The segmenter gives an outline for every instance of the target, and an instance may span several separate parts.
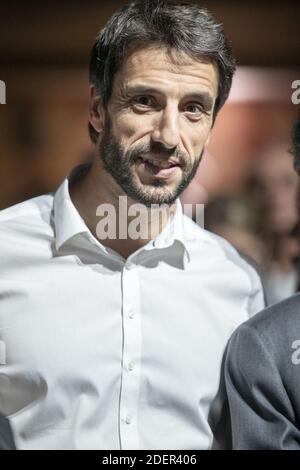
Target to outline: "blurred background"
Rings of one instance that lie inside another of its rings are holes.
[[[297,195],[298,191],[298,179],[293,169],[292,158],[289,154],[291,126],[296,115],[296,107],[291,100],[293,82],[300,79],[300,3],[293,1],[274,1],[208,0],[198,3],[208,8],[223,23],[238,62],[238,67],[229,100],[219,114],[214,127],[210,144],[194,180],[182,196],[182,202],[206,203],[205,226],[228,240],[241,251],[253,259],[265,282],[268,303],[272,303],[298,290],[300,277]],[[55,189],[74,166],[93,157],[93,149],[88,136],[88,66],[90,49],[99,30],[113,12],[127,2],[117,0],[80,2],[75,0],[55,2],[46,0],[42,2],[0,2],[0,79],[6,83],[6,105],[0,105],[0,210],[29,198]]]

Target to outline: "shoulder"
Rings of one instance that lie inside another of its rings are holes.
[[[249,357],[260,362],[265,357],[277,364],[278,368],[287,372],[291,366],[290,360],[293,350],[294,344],[300,345],[300,293],[293,296],[275,305],[273,305],[263,310],[239,326],[234,332],[230,340],[229,349],[231,360],[240,361],[244,364],[249,361]]]
[[[53,205],[53,193],[48,193],[43,195],[32,198],[12,206],[0,211],[0,245],[1,257],[14,256],[18,253],[19,255],[22,248],[25,254],[24,246],[32,246],[36,241],[41,241],[46,237],[48,239],[50,234],[54,233],[51,227],[51,216]]]
[[[247,322],[247,326],[266,336],[272,337],[283,338],[290,334],[295,335],[296,332],[299,332],[299,339],[300,337],[300,294],[298,293],[282,301],[263,310]]]
[[[184,224],[185,234],[188,240],[192,242],[203,242],[208,246],[215,250],[215,252],[221,255],[225,258],[239,265],[243,266],[251,266],[251,264],[247,261],[245,257],[241,256],[235,248],[226,240],[220,236],[216,234],[205,229],[188,217],[189,216],[184,215]]]
[[[53,193],[48,193],[42,195],[31,198],[24,201],[11,206],[5,209],[0,210],[0,224],[3,224],[16,222],[20,222],[24,221],[26,224],[26,219],[33,217],[40,218],[41,214],[45,212],[50,212],[52,208],[53,204]]]
[[[41,230],[45,230],[50,223],[51,213],[53,206],[53,193],[48,193],[24,201],[9,207],[0,211],[0,244],[4,242],[8,235],[11,236],[15,235],[18,236],[28,233],[37,233]]]
[[[210,252],[213,257],[217,257],[233,269],[237,269],[246,274],[254,290],[262,289],[262,283],[254,262],[241,254],[225,239],[203,228],[188,217],[184,215],[184,221],[185,233],[190,243],[191,251],[196,251],[200,249],[200,245]]]

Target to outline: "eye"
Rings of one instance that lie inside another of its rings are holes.
[[[198,115],[203,113],[203,109],[201,105],[197,103],[190,103],[185,106],[185,110],[189,113]]]
[[[134,98],[133,103],[134,105],[139,107],[141,108],[150,107],[154,105],[154,101],[153,97],[146,95],[142,95]]]

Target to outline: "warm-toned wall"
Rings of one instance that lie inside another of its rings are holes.
[[[75,164],[86,158],[92,150],[87,131],[88,64],[89,50],[97,31],[113,11],[124,2],[112,1],[69,2],[63,1],[56,3],[46,1],[42,2],[10,2],[1,6],[0,25],[0,54],[1,64],[0,79],[5,81],[7,86],[7,104],[0,106],[0,209],[32,196],[53,190]],[[197,181],[204,185],[210,194],[233,190],[242,184],[250,161],[269,138],[278,137],[287,138],[295,110],[289,99],[265,101],[248,100],[229,103],[221,112],[215,127],[210,147],[211,157],[206,156],[197,176]],[[239,63],[246,65],[266,65],[274,67],[274,78],[280,66],[292,71],[297,79],[299,42],[299,7],[296,2],[251,2],[214,0],[205,2],[225,24],[225,28],[232,41]],[[276,88],[276,81],[271,86]]]

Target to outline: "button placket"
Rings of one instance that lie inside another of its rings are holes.
[[[123,314],[122,318],[123,324],[123,346],[122,369],[122,381],[120,401],[120,414],[119,418],[120,426],[121,449],[139,449],[138,428],[138,406],[140,378],[141,340],[141,321],[139,313],[140,301],[138,271],[137,267],[133,264],[125,263],[122,274]]]

